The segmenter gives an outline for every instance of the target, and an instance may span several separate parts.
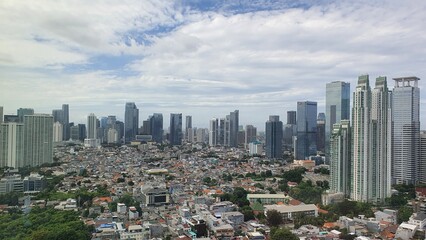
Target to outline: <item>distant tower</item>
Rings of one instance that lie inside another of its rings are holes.
[[[349,197],[350,193],[351,167],[351,129],[349,120],[343,120],[333,125],[333,129],[330,140],[330,191],[333,193],[339,192],[344,193],[345,197]]]
[[[190,142],[191,140],[188,138],[189,134],[189,129],[192,129],[192,116],[188,116],[190,115],[186,116],[185,129],[185,137],[186,141]]]
[[[69,105],[67,104],[63,104],[62,106],[63,118],[63,122],[61,122],[63,126],[63,140],[68,141],[70,138],[70,131],[69,114]]]
[[[33,115],[24,115],[24,154],[25,162],[24,166],[39,166],[45,163],[53,163],[53,118],[51,115],[43,114],[35,114]]]
[[[419,171],[418,181],[424,184],[425,182],[426,184],[426,131],[421,131],[420,134],[420,159],[418,167]]]
[[[97,139],[97,120],[98,120],[94,113],[91,113],[87,118],[87,126],[86,130],[87,130],[86,138],[89,139]]]
[[[209,143],[210,146],[214,146],[218,145],[219,131],[219,120],[216,118],[214,118],[210,120]]]
[[[4,123],[3,122],[3,106],[0,106],[0,124]]]
[[[229,127],[230,135],[230,141],[229,146],[232,147],[238,147],[238,140],[239,122],[239,110],[235,110],[235,111],[230,113],[230,129]]]
[[[295,155],[295,159],[306,159],[310,156],[317,154],[316,137],[317,139],[317,102],[306,101],[302,102],[297,102],[297,141]]]
[[[317,119],[317,141],[316,139],[317,147],[317,151],[319,151],[323,153],[325,153],[325,131],[326,121],[325,114],[323,113],[319,113]]]
[[[154,113],[151,119],[151,134],[154,141],[158,143],[162,143],[163,139],[163,115],[160,113]]]
[[[245,142],[246,146],[248,146],[248,144],[257,140],[256,138],[257,136],[257,128],[252,125],[246,125],[246,129]]]
[[[53,125],[53,142],[61,142],[63,139],[63,135],[62,137],[63,131],[63,125],[59,122],[55,122]]]
[[[24,116],[27,115],[33,115],[34,113],[34,109],[30,108],[19,108],[17,111],[18,118],[20,123],[23,123],[24,120]]]
[[[19,168],[24,166],[24,125],[21,123],[17,123],[12,122],[8,123],[4,123],[0,124],[0,167],[8,167]]]
[[[419,145],[420,123],[419,119],[420,111],[420,92],[418,85],[419,78],[412,76],[414,77],[408,77],[394,78],[395,84],[393,91],[393,99],[392,103],[393,109],[392,115],[393,119],[393,170],[393,181],[398,184],[402,183],[409,184],[415,184],[417,180],[417,175],[419,156]]]
[[[287,111],[287,124],[291,124],[295,125],[297,124],[296,119],[297,114],[296,111]]]
[[[182,115],[181,113],[177,114],[175,114],[171,113],[170,118],[170,132],[169,136],[170,138],[169,140],[171,145],[181,145],[182,141]]]
[[[328,146],[331,133],[334,124],[338,123],[342,120],[350,120],[350,83],[346,82],[336,81],[335,82],[326,83],[326,117],[325,124],[326,122],[325,131],[325,140],[326,162],[328,162]]]
[[[282,145],[283,123],[279,120],[279,116],[269,116],[269,120],[266,123],[266,146],[265,144],[266,155],[268,158],[281,159],[283,156]]]
[[[135,139],[135,137],[138,133],[139,117],[139,110],[136,106],[134,102],[127,102],[125,106],[125,130],[124,134],[125,138],[125,143],[127,143]]]

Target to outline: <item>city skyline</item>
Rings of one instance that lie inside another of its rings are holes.
[[[170,113],[177,112],[193,116],[193,126],[208,127],[209,120],[216,116],[221,116],[234,109],[240,110],[240,125],[253,125],[264,132],[264,120],[270,115],[279,115],[284,123],[286,111],[295,110],[297,101],[314,101],[318,103],[318,112],[325,112],[325,83],[341,80],[355,86],[357,76],[366,73],[372,76],[386,76],[390,79],[407,76],[418,76],[421,80],[426,75],[425,62],[424,28],[426,3],[422,1],[399,2],[393,1],[302,1],[296,2],[278,1],[234,2],[220,1],[149,1],[62,3],[51,1],[41,3],[6,1],[0,5],[3,37],[0,41],[0,66],[2,73],[0,80],[0,105],[5,106],[4,114],[14,113],[19,108],[32,108],[38,113],[49,113],[64,103],[69,104],[70,122],[83,123],[91,111],[98,116],[116,115],[119,120],[124,121],[123,104],[134,101],[140,110],[140,122],[156,111],[164,114],[166,123]],[[421,129],[425,128],[426,109],[421,108]],[[423,89],[426,83],[419,81],[419,89]],[[420,104],[424,105],[426,98],[421,95]]]

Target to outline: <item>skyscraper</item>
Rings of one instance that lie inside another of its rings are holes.
[[[151,119],[151,134],[154,141],[158,143],[162,143],[163,139],[163,115],[160,113],[154,113]]]
[[[24,115],[24,156],[25,162],[24,166],[39,166],[45,163],[53,163],[53,116],[46,114],[36,114],[32,115]]]
[[[295,159],[306,159],[310,156],[317,154],[316,137],[317,138],[317,102],[303,101],[305,102],[297,102],[297,141],[295,153]]]
[[[70,131],[69,114],[69,105],[67,104],[63,104],[62,107],[63,118],[61,124],[62,122],[63,130],[63,140],[68,141],[70,138]]]
[[[176,114],[171,113],[170,118],[170,129],[169,140],[171,145],[181,145],[182,141],[182,113]]]
[[[326,83],[326,114],[325,138],[325,148],[327,159],[328,157],[328,146],[331,133],[334,124],[338,123],[342,120],[350,120],[350,83],[338,81]]]
[[[225,144],[225,118],[220,118],[219,121],[219,129],[218,144],[224,146]]]
[[[125,143],[127,143],[135,139],[135,137],[138,133],[139,117],[139,110],[136,106],[134,102],[127,102],[125,106],[125,134],[124,132],[125,139]]]
[[[352,120],[352,144],[353,158],[351,164],[352,187],[351,192],[351,198],[357,201],[380,202],[391,195],[391,168],[392,136],[391,131],[392,127],[391,106],[392,96],[387,87],[386,77],[377,77],[375,87],[372,91],[369,85],[369,75],[359,76],[358,84],[354,93],[353,101]]]
[[[330,191],[333,193],[339,192],[343,193],[346,197],[350,197],[351,175],[351,129],[349,120],[343,120],[333,125],[333,130],[330,137]]]
[[[189,136],[188,129],[192,129],[192,116],[188,116],[190,115],[186,116],[185,129],[185,138],[188,142],[192,141],[187,137]]]
[[[249,143],[256,141],[257,137],[257,128],[252,125],[246,125],[246,126],[245,143],[247,147]]]
[[[3,106],[0,106],[0,124],[3,123]]]
[[[317,151],[319,151],[323,153],[325,152],[325,128],[326,122],[325,114],[323,113],[319,113],[317,119],[317,137],[316,141],[317,145]]]
[[[53,142],[61,142],[63,139],[63,125],[59,122],[55,122],[53,125]]]
[[[417,175],[419,156],[419,142],[420,126],[419,117],[420,113],[419,109],[420,101],[420,92],[418,85],[419,78],[412,76],[414,77],[408,77],[394,78],[395,84],[393,91],[393,99],[392,103],[393,109],[392,113],[393,121],[393,171],[393,181],[396,183],[415,184],[417,180]]]
[[[20,108],[16,110],[18,111],[17,112],[18,118],[20,123],[23,123],[24,117],[24,115],[33,115],[34,113],[34,109],[30,108]]]
[[[283,123],[279,120],[279,116],[269,116],[269,120],[266,123],[266,136],[265,140],[266,146],[265,144],[266,156],[269,158],[277,159],[281,159],[283,156],[282,145]]]
[[[229,146],[232,147],[238,147],[238,140],[239,122],[239,112],[238,110],[234,110],[236,111],[230,113],[230,129],[229,127],[230,135],[230,139]]]
[[[297,124],[296,119],[297,114],[296,111],[287,111],[287,124],[291,124],[295,125]]]
[[[91,113],[87,118],[87,125],[86,132],[87,130],[86,137],[88,139],[97,139],[97,122],[98,120],[94,113]]]
[[[0,124],[0,167],[8,167],[19,168],[24,166],[24,125],[21,123],[9,122],[11,123],[4,123]]]
[[[53,120],[54,122],[58,122],[62,123],[63,121],[63,110],[61,109],[55,109],[53,110],[52,111]]]
[[[219,120],[216,118],[214,118],[210,120],[209,138],[209,144],[210,146],[214,146],[218,145],[219,133]]]
[[[420,160],[418,166],[419,171],[417,172],[419,173],[418,178],[418,182],[423,183],[423,184],[426,183],[426,131],[421,131],[420,134]]]

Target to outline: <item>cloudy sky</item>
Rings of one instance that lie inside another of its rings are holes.
[[[286,111],[296,109],[296,102],[305,100],[318,101],[319,112],[324,111],[325,97],[325,83],[333,81],[348,81],[354,89],[358,75],[369,73],[372,84],[377,76],[387,76],[389,86],[393,87],[392,77],[414,76],[424,79],[418,82],[422,92],[426,83],[426,0],[402,1],[398,0],[332,1],[236,0],[121,0],[29,1],[1,0],[0,5],[0,102],[6,114],[13,113],[20,107],[30,107],[41,113],[48,113],[66,103],[70,105],[70,120],[79,123],[85,122],[86,116],[92,112],[99,116],[115,115],[123,120],[125,101],[133,101],[139,107],[141,121],[154,112],[165,114],[165,126],[168,125],[169,113],[178,112],[193,116],[193,125],[207,128],[209,119],[224,116],[235,109],[240,109],[240,124],[255,124],[262,130],[269,115],[279,115],[286,122]],[[421,97],[423,129],[426,121],[426,93]]]

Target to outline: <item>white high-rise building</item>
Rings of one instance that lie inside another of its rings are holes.
[[[382,201],[391,196],[391,185],[392,177],[391,179],[392,146],[392,110],[391,106],[392,100],[392,95],[387,86],[387,81],[386,77],[377,77],[375,87],[372,91],[371,118],[371,126],[370,128],[371,144],[368,145],[371,147],[370,155],[371,154],[369,161],[371,162],[370,167],[372,180],[371,181],[371,188],[369,189],[371,197],[369,201],[373,201],[375,202]]]
[[[24,166],[24,125],[20,123],[11,122],[7,123],[0,124],[0,167],[9,167],[18,168]]]
[[[412,76],[414,77],[408,77],[394,78],[395,82],[395,86],[393,90],[393,102],[392,100],[393,110],[392,114],[393,120],[393,165],[392,173],[394,183],[410,183],[414,184],[418,181],[417,176],[418,172],[419,150],[420,140],[419,142],[420,126],[419,116],[420,102],[420,91],[418,87],[418,82],[419,78]]]
[[[330,192],[335,193],[341,192],[348,198],[350,194],[351,158],[351,128],[349,120],[342,120],[338,123],[334,123],[330,138]]]
[[[36,114],[32,115],[24,115],[24,157],[25,161],[24,166],[39,166],[45,163],[53,163],[53,116],[46,114]]]
[[[63,125],[59,122],[55,122],[53,125],[53,142],[61,142],[63,139]]]
[[[87,118],[87,137],[85,138],[90,139],[97,139],[97,118],[94,113],[91,113]]]
[[[117,130],[113,128],[109,128],[107,134],[107,143],[117,143],[118,141],[118,132]]]
[[[219,122],[217,118],[213,118],[215,119],[210,120],[210,124],[209,139],[209,144],[210,146],[214,146],[218,145],[219,131]]]
[[[391,195],[391,167],[392,139],[391,128],[392,130],[392,120],[391,116],[392,110],[391,106],[392,96],[387,87],[386,78],[382,77],[377,78],[375,87],[372,92],[369,85],[369,75],[359,76],[358,84],[353,95],[352,124],[352,149],[351,172],[351,192],[350,197],[354,200],[367,202],[379,202],[384,200]]]

